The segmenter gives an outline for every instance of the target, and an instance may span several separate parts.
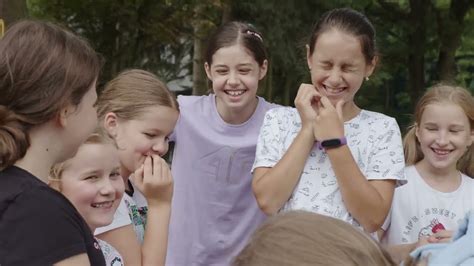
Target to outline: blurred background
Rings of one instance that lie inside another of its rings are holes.
[[[357,95],[356,102],[363,108],[388,114],[397,118],[403,131],[410,121],[414,103],[430,85],[441,81],[461,85],[474,92],[474,0],[336,0],[332,1],[302,0],[287,1],[255,0],[31,0],[0,0],[0,32],[14,21],[24,18],[36,18],[56,22],[87,38],[104,59],[105,63],[100,79],[99,88],[119,72],[128,68],[141,68],[155,73],[178,94],[202,95],[209,92],[203,66],[203,52],[208,34],[219,25],[230,20],[237,20],[251,23],[261,31],[269,54],[270,68],[267,76],[260,86],[258,94],[269,100],[285,105],[292,105],[300,82],[311,82],[305,59],[305,45],[313,24],[325,11],[339,7],[350,7],[366,14],[377,29],[377,43],[381,59],[375,73]]]

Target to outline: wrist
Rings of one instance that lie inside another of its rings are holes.
[[[321,150],[325,150],[337,148],[343,146],[347,144],[347,140],[345,136],[338,138],[332,138],[321,140],[316,142],[317,147]]]

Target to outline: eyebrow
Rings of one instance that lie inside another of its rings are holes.
[[[438,126],[438,124],[434,122],[426,122],[424,123],[423,124],[423,125],[428,126]],[[449,127],[464,128],[464,125],[460,124],[450,124]]]

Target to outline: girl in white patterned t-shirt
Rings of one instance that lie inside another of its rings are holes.
[[[436,85],[425,93],[417,105],[414,116],[415,122],[405,137],[404,146],[407,163],[407,167],[405,171],[408,183],[396,189],[390,216],[383,228],[385,232],[381,242],[387,246],[395,261],[402,261],[415,247],[428,243],[437,243],[450,241],[453,233],[468,212],[474,208],[474,179],[474,149],[472,144],[474,139],[474,98],[465,88],[443,85]]]
[[[311,76],[312,84],[301,84],[295,102],[296,108],[277,108],[267,112],[258,140],[254,170],[253,189],[261,209],[270,215],[282,210],[302,209],[338,218],[373,233],[381,226],[389,211],[396,180],[403,180],[404,162],[400,131],[395,119],[381,114],[360,109],[354,102],[354,97],[364,81],[371,75],[377,62],[374,27],[363,14],[353,10],[344,8],[330,11],[324,14],[313,30],[307,49],[307,61]]]

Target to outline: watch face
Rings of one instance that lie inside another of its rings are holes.
[[[336,147],[341,145],[341,140],[339,139],[328,139],[330,140],[326,140],[321,142],[321,146],[326,148],[329,147]]]

